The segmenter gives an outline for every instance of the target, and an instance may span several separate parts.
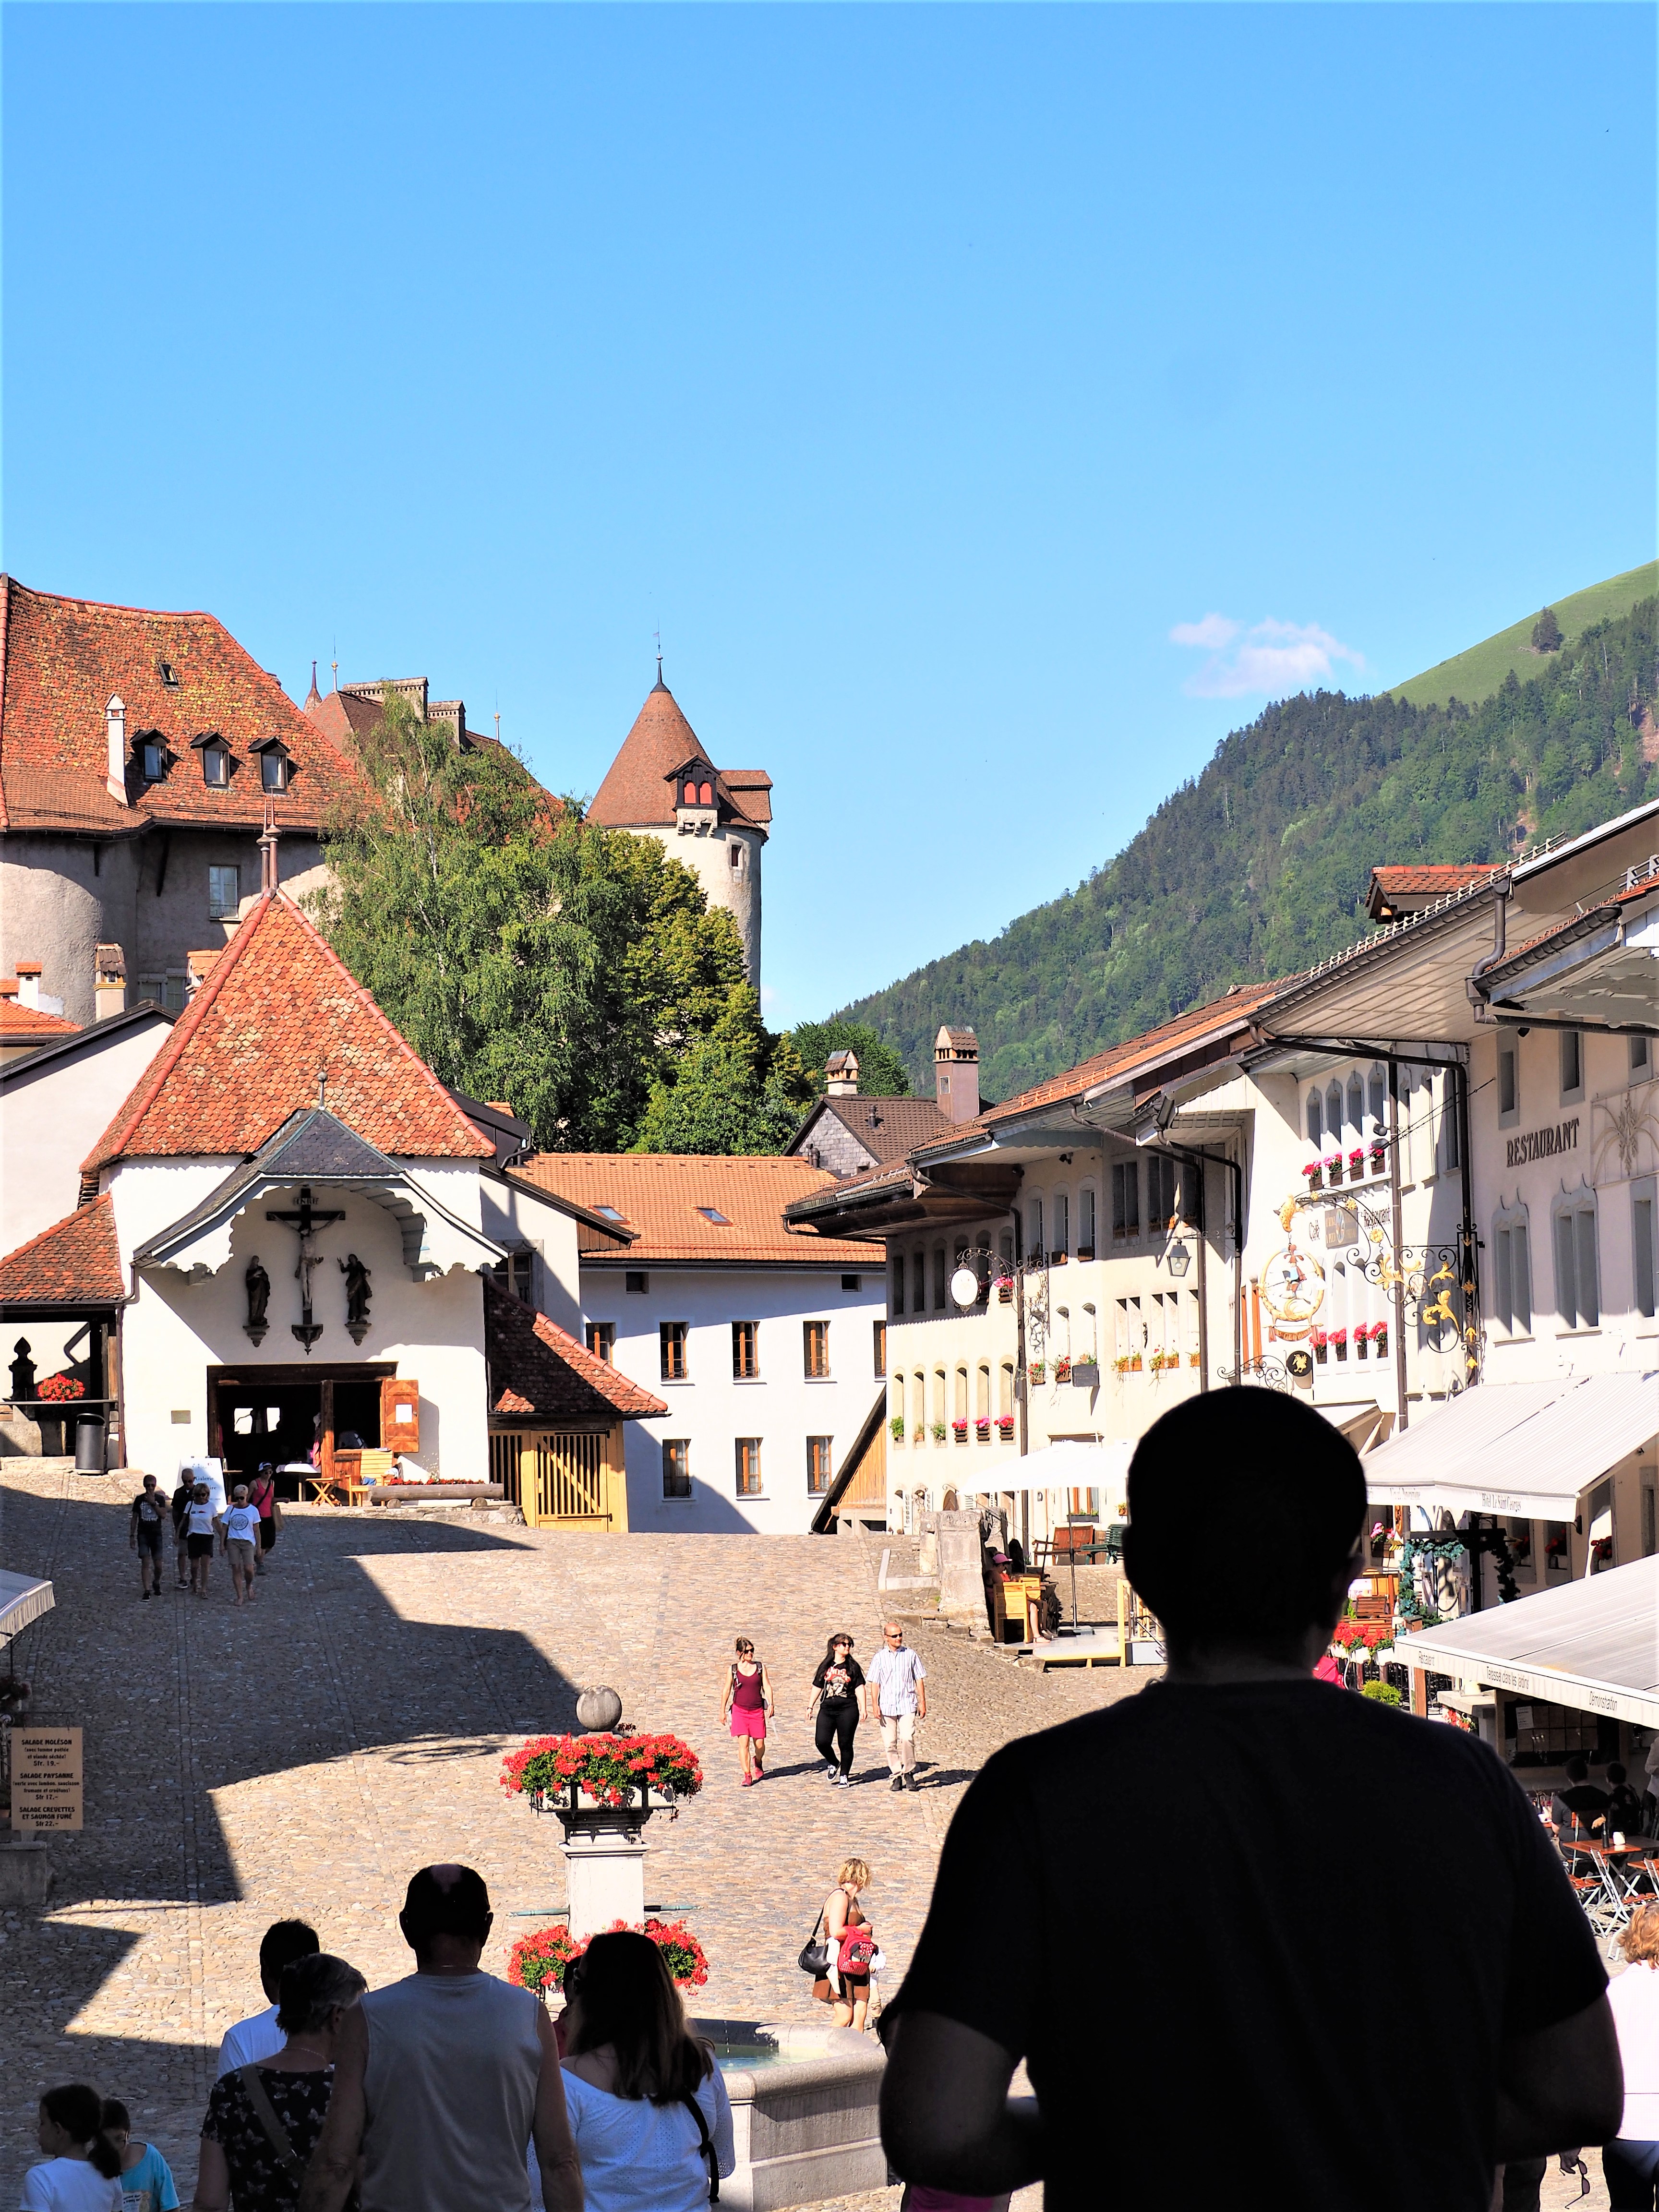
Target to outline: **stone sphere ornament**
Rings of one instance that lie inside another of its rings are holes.
[[[623,1705],[619,1694],[612,1688],[604,1686],[583,1688],[579,1693],[575,1706],[575,1716],[580,1729],[586,1734],[605,1733],[613,1730],[622,1717]]]

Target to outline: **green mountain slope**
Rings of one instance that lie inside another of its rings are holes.
[[[1391,696],[1418,706],[1444,705],[1453,696],[1472,705],[1490,697],[1511,672],[1522,682],[1540,671],[1541,657],[1531,647],[1531,632],[1540,610],[1534,610],[1520,622],[1400,685],[1391,687]],[[1644,565],[1553,603],[1565,641],[1574,643],[1590,625],[1627,614],[1637,603],[1659,592],[1659,561]]]
[[[1176,792],[1117,858],[1073,891],[1018,919],[993,942],[974,942],[841,1011],[874,1027],[900,1051],[920,1089],[930,1073],[933,1036],[940,1022],[971,1023],[979,1032],[986,1095],[1000,1098],[1239,983],[1298,969],[1352,942],[1366,927],[1360,902],[1373,865],[1498,859],[1542,836],[1572,835],[1659,793],[1659,734],[1655,724],[1656,602],[1651,598],[1618,619],[1594,623],[1522,684],[1511,671],[1480,706],[1422,707],[1398,697],[1352,698],[1329,691],[1285,700],[1224,740],[1200,775]]]

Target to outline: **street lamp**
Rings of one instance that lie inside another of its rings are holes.
[[[1178,1279],[1183,1278],[1188,1272],[1190,1258],[1188,1249],[1183,1240],[1177,1239],[1166,1254],[1166,1264],[1171,1275]]]

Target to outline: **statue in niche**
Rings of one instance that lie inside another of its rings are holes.
[[[349,1329],[366,1328],[368,1321],[368,1310],[371,1293],[370,1272],[354,1251],[344,1261],[337,1262],[346,1279],[347,1322]]]
[[[270,1286],[269,1277],[257,1254],[251,1257],[245,1276],[247,1303],[246,1328],[251,1334],[255,1328],[262,1331],[268,1326],[267,1313]]]
[[[15,1346],[15,1356],[10,1364],[10,1395],[12,1401],[33,1401],[36,1394],[36,1370],[30,1355],[32,1347],[27,1339],[19,1337]]]

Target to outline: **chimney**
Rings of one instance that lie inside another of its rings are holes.
[[[126,976],[123,949],[118,944],[101,944],[97,946],[94,967],[94,993],[95,1018],[100,1021],[124,1013],[126,1008]]]
[[[948,1119],[958,1124],[973,1121],[980,1113],[979,1052],[975,1032],[970,1028],[940,1027],[935,1042],[937,1103]]]
[[[825,1062],[826,1095],[831,1097],[857,1096],[859,1092],[859,1063],[854,1053],[848,1049],[833,1052]]]
[[[40,980],[44,971],[41,961],[19,960],[15,963],[18,986],[18,999],[20,1006],[39,1011],[41,1003]]]
[[[261,879],[260,889],[262,895],[276,890],[279,885],[278,830],[275,817],[274,801],[269,798],[265,799],[263,833],[257,842],[260,854]]]
[[[125,705],[118,695],[111,697],[106,707],[106,787],[112,798],[124,807],[129,804],[126,781],[127,761]]]

